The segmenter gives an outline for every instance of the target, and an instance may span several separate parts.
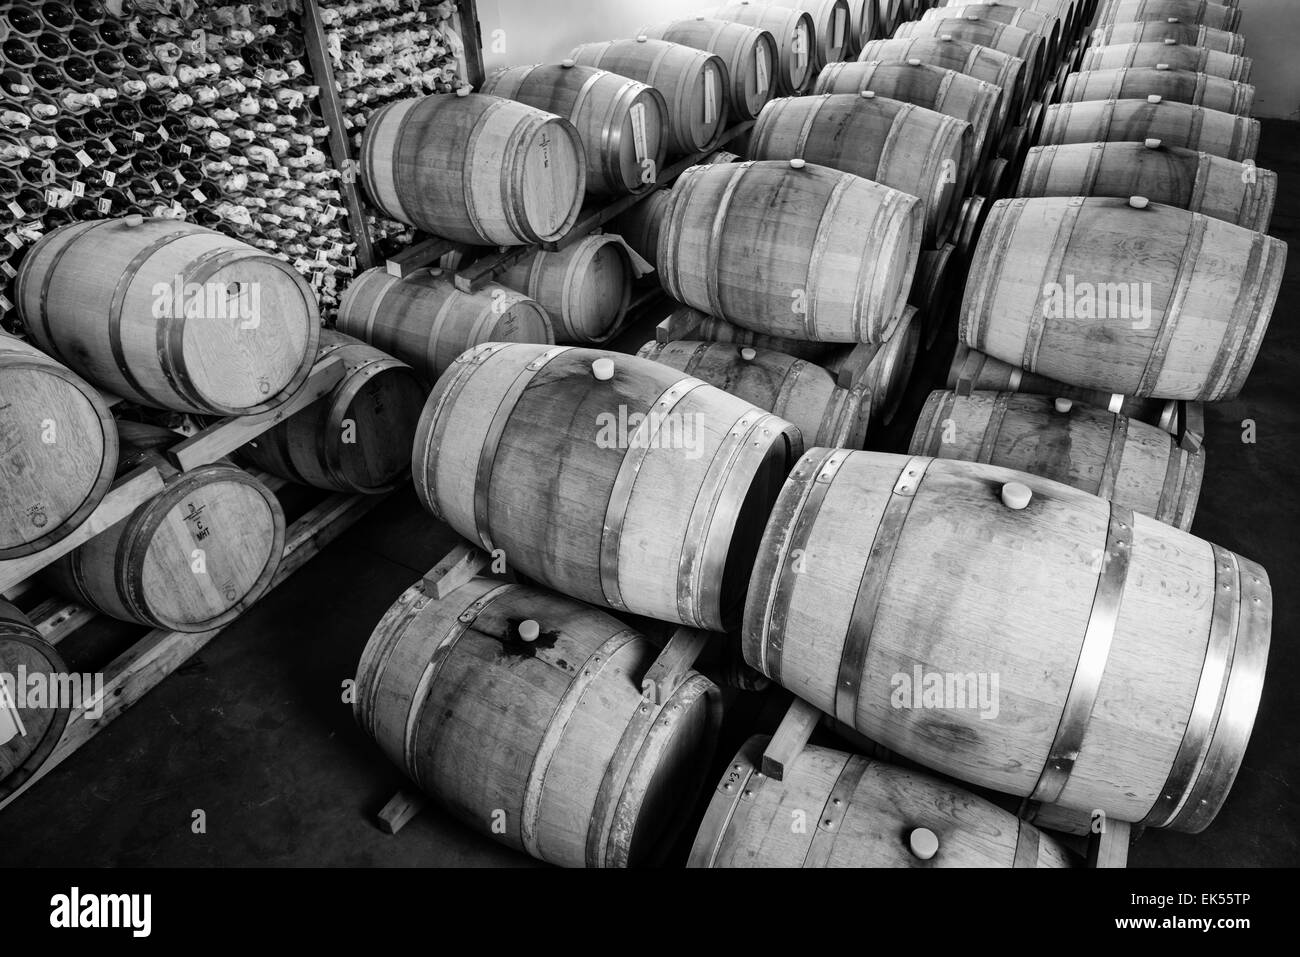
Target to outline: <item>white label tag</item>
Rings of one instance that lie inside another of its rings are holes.
[[[2,295],[0,295],[0,310],[8,311],[14,308],[12,302]]]
[[[85,167],[93,166],[93,160],[84,150],[78,150],[75,155],[79,162]]]
[[[25,217],[26,213],[22,206],[21,206],[15,201],[9,201],[8,208],[12,215],[20,219]]]
[[[118,151],[111,139],[106,139],[101,143],[110,155],[115,155]]]
[[[73,196],[79,198],[85,196],[85,184],[79,180],[73,182],[71,187]]]
[[[633,105],[629,111],[633,132],[635,154],[638,165],[648,154],[645,115],[645,104],[638,102]]]
[[[770,66],[768,60],[769,55],[766,43],[761,43],[756,46],[756,89],[759,97],[765,96],[768,90],[770,81]]]
[[[165,127],[159,126],[157,129],[158,134],[165,143],[171,139],[170,135]]]
[[[706,126],[710,126],[716,122],[717,108],[716,102],[717,96],[717,72],[711,65],[705,68],[704,111],[704,121]]]
[[[187,157],[192,155],[192,147],[187,144],[183,144],[180,148],[180,152]]]
[[[138,130],[133,133],[133,137],[134,141],[139,142],[145,142],[146,138],[146,134]]]
[[[196,188],[197,189],[192,190],[191,194],[195,200],[201,203],[206,202],[207,198],[201,190]]]
[[[836,8],[834,12],[833,29],[833,47],[840,47],[844,44],[846,11],[842,8]]]
[[[116,181],[117,175],[114,171],[105,171],[102,178],[105,186],[110,188],[114,186]]]
[[[156,195],[164,193],[161,187],[155,179],[149,179],[148,184]]]
[[[16,233],[10,232],[5,237],[6,242],[15,249],[21,249],[23,245],[22,240],[18,237]]]
[[[7,277],[11,279],[17,277],[17,272],[14,268],[8,261],[0,262],[0,271]]]
[[[104,197],[99,200],[98,207],[99,212],[104,215],[108,215],[111,211],[112,207],[112,203],[111,199]]]

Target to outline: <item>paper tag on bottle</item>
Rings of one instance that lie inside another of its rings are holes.
[[[155,194],[162,194],[163,191],[161,187],[158,183],[156,179],[149,179],[148,184],[151,188]]]
[[[138,131],[134,131],[133,136],[134,141],[143,143],[146,139],[145,133],[137,130]]]
[[[83,182],[79,180],[72,182],[71,190],[73,196],[79,198],[84,197],[85,193],[85,186]]]
[[[11,232],[5,235],[5,241],[15,249],[21,249],[23,245],[21,240],[16,233]]]
[[[23,218],[26,214],[25,209],[14,200],[11,200],[8,205],[8,208],[12,215],[18,218]]]
[[[187,182],[183,174],[178,170],[174,170],[173,175],[174,179],[178,185],[183,185]]]
[[[114,155],[118,153],[118,151],[111,139],[104,139],[101,144],[110,155]]]
[[[101,215],[108,215],[112,209],[112,203],[111,199],[107,197],[102,197],[98,203],[98,210]]]
[[[845,30],[846,10],[842,8],[837,7],[834,12],[833,29],[833,47],[840,47],[844,44],[845,36]]]
[[[86,167],[92,166],[94,161],[83,149],[77,151],[75,155],[79,162]]]
[[[7,311],[14,309],[13,304],[6,297],[0,294],[0,310]]]
[[[106,187],[110,188],[114,186],[116,181],[117,175],[114,171],[105,171],[102,176],[102,180]]]
[[[629,111],[633,132],[635,154],[638,165],[648,154],[645,114],[646,110],[643,103],[634,103]]]
[[[192,198],[201,203],[207,202],[207,198],[201,189],[197,188],[191,191]]]
[[[164,126],[159,126],[157,129],[158,134],[164,142],[170,141],[171,137],[167,130]]]
[[[180,148],[180,152],[187,157],[192,155],[192,147],[187,144],[183,144]]]
[[[17,272],[11,264],[7,261],[0,262],[0,271],[8,278],[12,279],[17,276]]]
[[[704,122],[706,126],[711,126],[716,122],[717,108],[717,71],[711,66],[706,66],[704,77]]]
[[[769,54],[766,43],[758,43],[756,47],[756,90],[759,97],[764,97],[768,91],[770,80],[770,65],[768,61]]]
[[[138,201],[137,197],[133,190],[129,186],[123,191],[131,203],[134,204]]]

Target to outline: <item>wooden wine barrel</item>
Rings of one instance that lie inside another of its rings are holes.
[[[726,62],[730,83],[724,91],[728,125],[755,118],[775,92],[779,53],[776,41],[769,30],[724,20],[710,19],[701,15],[691,19],[682,19],[641,30],[647,37],[680,44],[720,56]]]
[[[444,807],[474,829],[520,851],[560,866],[621,867],[657,863],[671,846],[709,772],[721,720],[721,690],[701,674],[690,670],[662,696],[643,697],[643,683],[659,655],[653,643],[604,612],[538,589],[477,577],[438,601],[418,583],[401,596],[375,628],[358,665],[354,716],[386,755]]]
[[[1178,402],[1113,394],[1100,390],[1084,389],[1059,382],[990,357],[959,342],[946,381],[946,388],[965,395],[973,391],[1017,392],[1065,399],[1102,409],[1158,427],[1172,434],[1179,428]]]
[[[907,63],[915,61],[958,72],[992,84],[1002,90],[996,127],[1000,131],[1010,117],[1019,115],[1023,93],[1027,84],[1025,77],[1026,65],[1023,60],[985,46],[954,39],[920,37],[877,40],[867,43],[859,57],[860,62]]]
[[[1139,396],[1210,401],[1234,398],[1242,388],[1260,348],[1280,288],[1287,245],[1276,238],[1171,206],[1152,204],[1136,208],[1127,201],[1110,198],[1040,198],[998,202],[991,213],[973,258],[962,311],[960,337],[968,346],[1029,370],[1083,387]]]
[[[1004,2],[987,3],[966,3],[933,7],[923,12],[922,21],[953,19],[971,19],[1001,22],[1038,34],[1044,38],[1042,53],[1043,63],[1039,74],[1045,76],[1048,68],[1054,69],[1063,54],[1062,41],[1062,21],[1059,15],[1049,9],[1035,9],[1008,4]]]
[[[771,161],[691,168],[681,176],[672,190],[660,235],[658,261],[661,285],[673,298],[740,325],[773,335],[821,341],[880,341],[887,338],[900,316],[915,268],[923,229],[921,204],[915,197],[849,174],[793,159],[787,163]]]
[[[878,16],[875,0],[848,0],[850,18],[848,34],[848,44],[845,51],[845,58],[855,58],[865,44],[876,36]]]
[[[1082,0],[1011,0],[990,0],[989,6],[1011,7],[1057,18],[1061,26],[1061,46],[1060,53],[1062,57],[1075,42],[1091,18],[1091,14],[1086,8],[1090,5]],[[963,0],[941,0],[935,6],[939,11],[958,8],[968,4]]]
[[[1257,709],[1269,643],[1272,597],[1266,571],[1254,562],[1121,506],[1051,480],[987,464],[814,448],[796,465],[767,526],[746,605],[744,636],[746,661],[806,701],[892,750],[975,785],[1080,810],[1102,809],[1111,818],[1196,833],[1213,821],[1235,778]]]
[[[1239,25],[1241,13],[1237,6],[1210,2],[1206,0],[1109,0],[1099,9],[1095,23],[1099,24],[1152,21],[1193,23],[1228,31],[1235,31]]]
[[[877,36],[887,37],[892,35],[898,24],[908,19],[905,8],[906,4],[905,0],[871,0],[876,6],[878,20],[877,25]]]
[[[1097,46],[1119,44],[1156,42],[1164,43],[1171,39],[1179,44],[1237,55],[1244,54],[1246,47],[1245,38],[1239,34],[1184,21],[1169,22],[1165,20],[1100,24],[1092,34],[1092,43]]]
[[[915,104],[968,123],[972,129],[969,141],[963,141],[965,151],[962,158],[963,189],[986,159],[991,143],[989,137],[997,125],[1002,95],[1002,88],[956,71],[944,69],[915,60],[904,63],[888,63],[877,61],[829,64],[819,75],[813,93],[858,93],[869,90],[880,96]]]
[[[1255,91],[1255,86],[1205,74],[1153,67],[1100,70],[1071,74],[1060,93],[1061,102],[1145,99],[1153,95],[1172,101],[1187,103],[1238,115],[1248,116],[1252,113]]]
[[[860,344],[851,352],[828,363],[828,367],[839,374],[847,367],[861,371],[854,379],[855,386],[866,389],[871,396],[871,421],[873,425],[887,426],[892,423],[905,396],[920,348],[923,328],[916,306],[908,305],[893,334],[885,342],[876,344]]]
[[[706,314],[691,307],[679,305],[668,317],[670,323],[693,329],[690,334],[692,338],[710,342],[730,343],[781,352],[791,356],[825,366],[852,347],[841,343],[816,342],[762,334]]]
[[[117,465],[118,439],[113,417],[99,392],[75,373],[24,342],[0,332],[0,472],[0,561],[12,560],[43,550],[74,532],[98,506],[111,485]]]
[[[517,245],[557,240],[567,233],[580,212],[587,180],[587,160],[579,132],[567,119],[512,100],[473,93],[439,94],[396,101],[376,109],[364,131],[359,160],[362,185],[374,205],[390,217],[448,239],[474,244]]]
[[[843,61],[849,54],[852,43],[850,36],[851,26],[851,12],[848,0],[772,0],[777,5],[807,12],[813,17],[815,44],[815,65],[818,70],[830,63]]]
[[[1259,120],[1163,99],[1156,102],[1140,100],[1089,101],[1048,106],[1039,142],[1040,146],[1099,142],[1140,142],[1150,139],[1158,139],[1167,146],[1197,150],[1241,162],[1255,159],[1260,137]]]
[[[938,245],[950,234],[960,209],[961,193],[968,171],[960,165],[970,150],[971,125],[942,113],[867,91],[773,100],[763,110],[754,127],[747,157],[756,160],[787,160],[795,156],[811,163],[854,174],[919,198],[924,222],[922,242],[928,248]]]
[[[343,333],[327,330],[322,333],[320,358],[335,354],[345,365],[345,377],[330,393],[263,434],[239,451],[240,459],[274,475],[317,488],[347,492],[375,494],[391,490],[409,479],[411,446],[426,393],[409,365]]]
[[[663,218],[671,193],[669,189],[661,189],[650,194],[626,211],[611,220],[608,227],[611,232],[622,237],[634,252],[657,269],[658,265],[658,245]]]
[[[440,379],[426,407],[415,442],[414,473],[417,497],[432,514],[489,551],[502,547],[512,567],[541,584],[584,601],[711,630],[723,630],[739,615],[760,525],[803,442],[792,425],[712,386],[645,359],[588,349],[493,343],[465,352]]]
[[[701,163],[710,165],[735,163],[743,161],[743,158],[738,154],[723,150],[718,150],[704,158]]]
[[[545,309],[554,326],[556,343],[602,343],[616,333],[630,305],[634,275],[631,259],[619,237],[609,234],[592,235],[557,252],[538,250],[526,255],[499,276],[501,284],[525,293]]]
[[[717,142],[725,128],[727,91],[731,88],[726,62],[719,56],[681,44],[651,39],[643,34],[633,40],[617,40],[579,45],[569,56],[576,62],[633,78],[656,88],[663,94],[668,106],[668,151],[671,156],[682,156],[708,149]]]
[[[203,632],[229,623],[249,607],[268,589],[282,557],[285,537],[285,516],[274,494],[249,474],[229,464],[219,463],[180,473],[160,464],[167,476],[164,490],[129,516],[47,568],[41,575],[53,588],[70,599],[116,618],[180,632]]]
[[[1212,75],[1243,83],[1250,81],[1253,65],[1252,58],[1167,40],[1163,42],[1143,42],[1092,47],[1085,53],[1082,68],[1086,71],[1108,70],[1126,68],[1153,68],[1164,65],[1173,70]]]
[[[32,247],[24,259],[14,286],[18,309],[33,344],[106,391],[145,406],[218,415],[250,414],[272,408],[289,399],[309,375],[319,336],[320,320],[315,293],[290,263],[220,233],[181,221],[138,217],[78,222],[53,230]]]
[[[666,101],[658,89],[624,76],[574,64],[570,59],[559,64],[505,68],[486,79],[481,92],[508,98],[540,110],[567,118],[577,131],[586,160],[586,190],[591,194],[609,197],[641,192],[653,186],[665,162],[670,118]]]
[[[895,39],[928,38],[948,38],[984,46],[1024,61],[1025,66],[1019,77],[1018,100],[1022,107],[1031,99],[1031,88],[1037,87],[1044,79],[1046,39],[1043,35],[1007,23],[975,17],[971,18],[954,18],[914,21],[900,25],[893,35]]]
[[[636,356],[663,364],[687,375],[701,379],[797,426],[807,443],[834,447],[863,448],[871,418],[871,390],[838,388],[833,374],[816,365],[775,350],[704,341],[678,341],[663,343],[652,341],[641,347]]]
[[[1116,142],[1039,147],[1030,151],[1015,195],[1026,197],[1108,196],[1122,198],[1137,195],[1202,214],[1260,232],[1268,231],[1279,185],[1276,173],[1206,153],[1166,146],[1152,138],[1144,143]]]
[[[762,754],[770,738],[758,735],[749,739],[729,764],[709,804],[686,866],[693,868],[769,867],[932,868],[952,867],[1065,868],[1077,863],[1056,840],[992,803],[935,778],[866,757],[807,745],[778,780],[762,773]],[[806,828],[790,826],[802,818],[808,819]]]
[[[777,44],[779,68],[776,72],[773,95],[786,96],[799,94],[807,90],[817,73],[815,62],[816,29],[811,14],[766,3],[739,0],[723,4],[708,13],[709,17],[767,30],[772,34]]]
[[[336,324],[339,331],[368,343],[410,365],[427,384],[432,385],[462,352],[477,344],[490,341],[555,342],[551,320],[539,303],[515,291],[493,284],[475,293],[461,293],[438,268],[420,269],[400,281],[379,267],[363,272],[346,290],[340,303]]]
[[[921,328],[921,343],[926,350],[933,348],[943,330],[955,315],[955,305],[960,299],[964,265],[954,244],[948,243],[936,249],[923,251],[919,259],[917,272],[908,301],[918,309]]]
[[[0,710],[0,800],[10,796],[38,773],[57,745],[68,723],[73,705],[80,702],[30,696],[26,693],[37,681],[46,689],[62,687],[57,679],[68,671],[63,659],[16,607],[0,599]],[[93,689],[83,689],[83,694],[88,697]]]
[[[1176,438],[1162,429],[1100,409],[1061,398],[1008,392],[977,392],[963,396],[951,391],[932,391],[914,429],[909,454],[981,462],[1042,476],[1080,489],[1189,532],[1199,498],[1205,463],[1203,451],[1181,449]]]
[[[958,227],[954,235],[954,244],[963,259],[967,259],[973,251],[991,207],[991,202],[988,197],[976,193],[968,196],[963,202]]]

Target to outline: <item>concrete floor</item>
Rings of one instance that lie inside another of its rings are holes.
[[[383,504],[64,764],[0,814],[0,864],[32,866],[531,866],[537,863],[463,827],[438,809],[427,810],[393,838],[378,830],[373,816],[405,781],[355,725],[341,692],[375,623],[392,602],[451,547],[454,537],[421,511],[409,490]],[[1290,313],[1300,302],[1300,256],[1294,256],[1260,359],[1241,399],[1207,409],[1208,468],[1194,533],[1259,561],[1269,570],[1274,588],[1275,618],[1268,676],[1254,734],[1234,790],[1214,825],[1200,836],[1149,831],[1132,847],[1133,866],[1275,866],[1300,864],[1300,684],[1300,646],[1292,643],[1299,622],[1289,579],[1300,571],[1300,406],[1294,370],[1300,366],[1300,332]],[[1271,232],[1289,242],[1300,227],[1300,125],[1266,120],[1258,165],[1278,171],[1283,186]],[[731,695],[718,769],[746,735],[774,728],[783,704],[780,693]],[[923,362],[900,422],[873,446],[900,451],[928,388],[942,386],[948,356],[932,354]],[[616,344],[632,350],[649,336],[643,326]],[[207,834],[192,834],[193,811],[206,813]],[[1255,422],[1258,442],[1243,444],[1243,419]],[[688,842],[703,809],[697,807],[686,827]],[[670,860],[684,859],[682,844]]]

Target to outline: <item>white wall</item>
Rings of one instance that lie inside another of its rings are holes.
[[[1300,120],[1300,0],[1241,0],[1242,17],[1238,31],[1246,37],[1246,54],[1254,60],[1252,81],[1256,87],[1255,116]]]
[[[489,72],[501,66],[559,61],[578,43],[632,36],[639,26],[690,15],[715,5],[721,0],[478,0],[479,16],[482,27],[486,65]],[[1240,30],[1247,39],[1247,55],[1255,59],[1253,81],[1257,88],[1256,115],[1300,120],[1300,0],[1239,0],[1243,12]]]

